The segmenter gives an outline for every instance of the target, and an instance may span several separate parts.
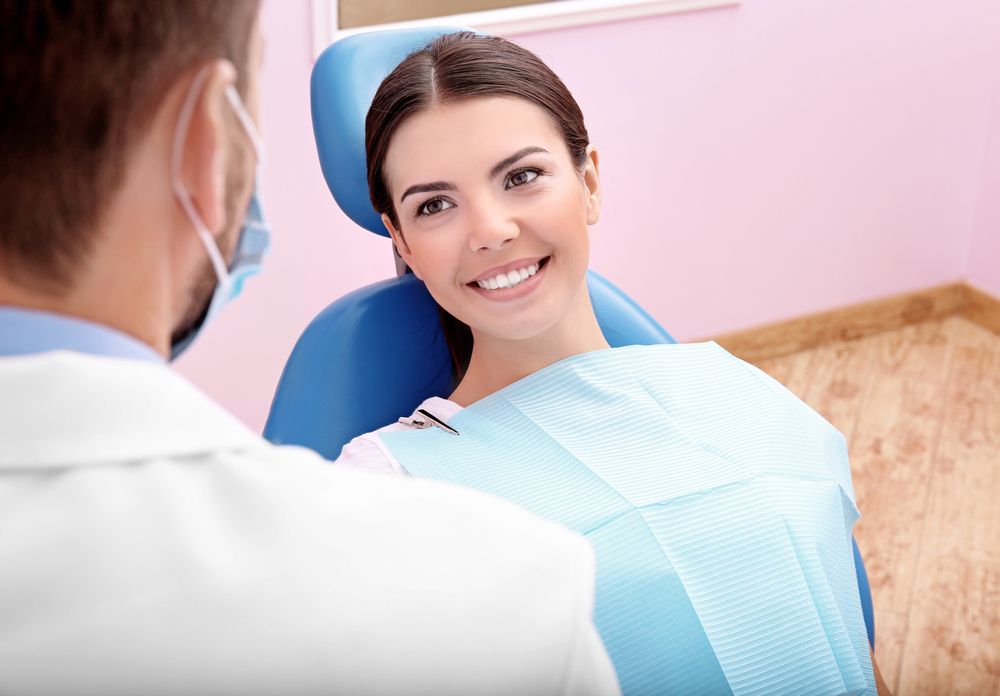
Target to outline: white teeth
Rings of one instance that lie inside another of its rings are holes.
[[[515,286],[537,273],[539,269],[539,263],[534,263],[525,267],[511,271],[505,274],[499,274],[486,280],[480,280],[476,281],[477,285],[483,289],[493,290]]]

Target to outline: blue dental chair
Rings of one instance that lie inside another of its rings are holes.
[[[436,305],[421,281],[404,271],[397,256],[398,276],[354,291],[329,305],[311,322],[297,342],[281,376],[263,435],[273,443],[306,446],[332,461],[349,440],[411,413],[423,400],[433,395],[447,397],[452,387],[452,368]],[[388,236],[368,197],[363,126],[367,110],[382,79],[408,54],[440,35],[462,30],[453,26],[361,33],[333,43],[319,58],[313,70],[311,84],[313,125],[323,174],[338,205],[355,222],[372,233]],[[597,318],[610,346],[675,342],[668,332],[613,284],[591,270],[587,280]],[[874,623],[869,583],[856,542],[853,549],[869,642],[874,647]]]

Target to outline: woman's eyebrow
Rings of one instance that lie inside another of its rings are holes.
[[[500,161],[490,169],[489,179],[495,178],[505,169],[527,155],[539,153],[549,154],[547,150],[538,146],[527,146]],[[450,182],[439,181],[435,182],[413,185],[406,189],[399,199],[401,204],[406,197],[412,194],[442,191],[457,191],[457,186]]]
[[[543,148],[536,146],[528,146],[519,150],[513,154],[505,158],[492,167],[489,174],[490,179],[494,178],[503,172],[502,171],[522,158],[530,154],[541,153],[548,154],[548,151]]]
[[[423,193],[437,191],[456,191],[458,186],[449,182],[440,181],[414,185],[406,189],[400,199],[400,204],[409,195],[417,193]]]

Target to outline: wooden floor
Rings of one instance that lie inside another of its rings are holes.
[[[938,695],[1000,696],[1000,337],[956,316],[757,363],[835,424],[849,439],[855,486],[862,517],[855,534],[867,566],[874,599],[876,622],[876,657],[886,681],[896,696]]]

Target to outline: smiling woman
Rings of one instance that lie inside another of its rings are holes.
[[[479,319],[480,298],[465,291],[489,269],[477,261],[472,268],[452,269],[463,278],[456,289],[437,279],[455,244],[441,232],[472,223],[481,236],[466,243],[510,246],[491,225],[485,206],[507,206],[508,213],[530,218],[534,226],[546,225],[550,234],[567,228],[565,220],[556,226],[549,218],[575,214],[574,244],[562,250],[555,268],[568,275],[563,292],[576,294],[573,309],[581,324],[573,329],[575,337],[592,336],[588,349],[607,347],[585,293],[579,293],[589,256],[587,226],[596,223],[601,209],[597,151],[591,148],[582,112],[563,82],[534,55],[502,39],[461,34],[437,42],[434,53],[417,54],[389,74],[374,98],[366,123],[369,192],[405,263],[430,286],[440,289],[443,324],[458,378],[464,377],[474,355],[470,327]],[[531,313],[497,314],[494,307],[483,320],[519,335]],[[478,383],[478,367],[458,394],[487,389],[470,387]],[[486,187],[458,190],[463,177]],[[482,152],[482,159],[456,158],[455,152]],[[545,271],[551,254],[538,253],[539,270]],[[428,178],[431,172],[452,172],[447,180]],[[480,365],[487,349],[487,341],[479,339]],[[438,229],[437,235],[416,234],[417,230]],[[450,144],[428,152],[427,143]],[[477,66],[473,72],[463,69],[471,60]],[[570,207],[558,196],[569,197]],[[533,245],[545,249],[541,239]],[[552,301],[566,304],[563,297]]]
[[[503,39],[465,32],[442,36],[407,58],[383,81],[367,114],[366,143],[370,197],[400,254],[466,341],[450,339],[459,381],[450,396],[427,399],[413,415],[347,443],[338,465],[443,480],[497,494],[589,536],[598,560],[595,621],[615,664],[624,694],[675,693],[737,694],[876,693],[876,674],[868,647],[851,550],[851,528],[858,516],[844,440],[828,423],[768,377],[712,344],[609,347],[595,317],[586,281],[590,228],[601,216],[599,153],[589,139],[580,108],[561,80],[533,54]]]
[[[554,115],[527,99],[497,96],[451,102],[439,95],[439,104],[409,117],[396,131],[383,170],[387,186],[371,190],[385,193],[383,219],[404,261],[426,285],[443,310],[471,329],[475,346],[468,356],[453,350],[464,376],[452,398],[459,403],[471,403],[501,387],[491,367],[499,364],[494,353],[511,351],[515,342],[530,341],[542,363],[524,365],[519,378],[563,355],[609,347],[596,322],[584,281],[589,258],[588,226],[598,221],[600,207],[597,151],[584,145],[571,152]],[[446,174],[447,179],[423,184],[431,172]],[[427,153],[427,142],[450,143]],[[456,158],[452,146],[467,156]],[[534,292],[544,284],[545,293]]]

